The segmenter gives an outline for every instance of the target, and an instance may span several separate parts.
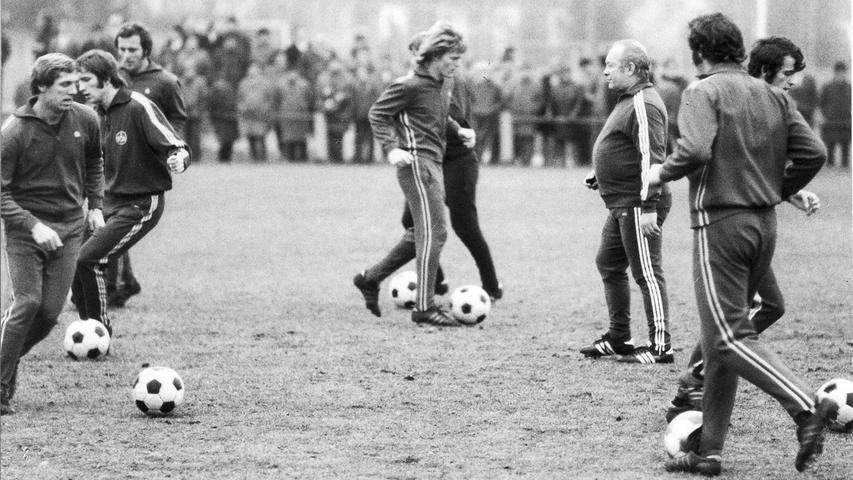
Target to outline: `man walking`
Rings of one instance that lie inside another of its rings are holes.
[[[732,412],[739,376],[778,400],[797,425],[798,452],[795,463],[797,471],[805,470],[821,452],[826,421],[837,414],[837,406],[826,400],[815,406],[814,396],[782,361],[760,343],[754,325],[749,319],[750,302],[771,265],[776,239],[775,205],[803,187],[815,176],[827,158],[825,148],[808,126],[792,100],[780,90],[748,75],[741,65],[746,54],[740,30],[730,19],[718,13],[700,16],[690,21],[688,41],[700,80],[685,91],[679,114],[680,137],[674,153],[660,166],[651,167],[648,177],[652,188],[688,175],[691,224],[694,231],[694,285],[701,326],[701,340],[705,366],[702,434],[698,451],[665,463],[665,470],[717,475],[721,472],[721,455]]]
[[[15,413],[10,403],[15,392],[19,359],[51,332],[66,300],[86,226],[92,230],[104,226],[102,211],[104,177],[97,117],[92,108],[73,102],[78,78],[73,60],[64,54],[52,53],[38,58],[34,63],[30,85],[33,96],[2,125],[2,187],[0,191],[0,213],[6,229],[7,258],[2,259],[9,269],[13,301],[0,322],[0,415]],[[83,201],[88,201],[88,213],[84,216]]]
[[[101,50],[90,50],[77,59],[80,75],[79,88],[87,103],[97,106],[102,116],[102,140],[105,170],[105,225],[96,235],[89,238],[81,248],[76,277],[72,287],[80,318],[92,318],[101,321],[112,332],[112,327],[106,311],[107,300],[102,271],[109,261],[127,251],[156,226],[164,210],[164,192],[172,187],[171,173],[182,173],[188,165],[189,157],[185,144],[178,136],[157,106],[145,96],[127,88],[119,75],[115,59],[108,53]]]
[[[620,361],[646,364],[672,363],[674,359],[670,341],[667,294],[661,261],[662,226],[670,210],[671,196],[665,185],[659,192],[648,185],[647,174],[651,166],[661,164],[666,155],[667,133],[667,117],[665,105],[650,81],[650,62],[645,47],[635,40],[620,40],[613,45],[607,55],[604,72],[611,90],[622,92],[617,104],[608,118],[593,147],[594,172],[587,179],[588,187],[599,190],[609,213],[602,231],[596,263],[603,281],[610,322],[608,332],[580,351],[585,357],[597,358],[618,355]],[[630,329],[630,290],[626,270],[628,266],[642,293],[648,325],[648,345],[634,348]]]
[[[459,325],[448,313],[438,308],[434,302],[435,284],[440,253],[447,236],[443,207],[445,197],[441,166],[446,144],[445,131],[448,123],[463,139],[473,141],[474,131],[460,127],[457,122],[448,117],[452,92],[452,77],[466,48],[461,35],[452,27],[446,24],[437,24],[429,29],[417,52],[415,69],[389,86],[370,109],[371,126],[389,162],[397,167],[397,177],[413,215],[418,281],[415,309],[412,314],[412,320],[417,323],[454,326]]]

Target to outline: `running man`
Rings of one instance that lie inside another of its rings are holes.
[[[33,96],[2,125],[2,186],[0,190],[0,212],[6,231],[7,257],[2,260],[9,270],[13,300],[0,323],[0,415],[15,413],[10,403],[15,393],[19,359],[51,332],[64,305],[75,272],[76,262],[86,226],[92,230],[104,226],[102,210],[104,183],[103,164],[97,116],[91,108],[72,101],[77,89],[78,74],[73,60],[64,54],[52,53],[36,59],[32,70],[30,88]],[[84,201],[88,201],[88,214],[83,211]]]
[[[172,188],[171,174],[183,172],[188,165],[189,157],[184,141],[180,139],[159,108],[145,96],[127,88],[119,75],[116,61],[112,55],[102,50],[90,50],[77,59],[79,74],[79,90],[89,104],[95,105],[102,117],[101,142],[103,146],[105,172],[104,227],[84,243],[81,249],[72,290],[76,299],[80,318],[99,319],[113,333],[111,322],[107,314],[107,296],[103,272],[109,261],[132,247],[157,225],[164,210],[164,192]]]

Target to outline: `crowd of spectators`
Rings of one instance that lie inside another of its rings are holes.
[[[193,151],[201,151],[203,134],[212,133],[217,143],[216,158],[221,162],[231,162],[235,142],[245,137],[251,161],[266,162],[277,156],[290,162],[305,162],[313,159],[334,162],[372,163],[378,160],[367,116],[371,104],[392,80],[406,72],[411,65],[374,54],[365,35],[356,35],[348,52],[343,55],[311,38],[303,28],[296,29],[287,48],[279,48],[269,28],[245,29],[231,16],[215,22],[188,21],[173,26],[160,46],[155,42],[152,59],[179,77],[189,118],[185,133]],[[473,92],[472,119],[477,135],[477,155],[486,163],[539,164],[547,166],[589,165],[594,140],[616,99],[607,87],[602,73],[604,57],[580,57],[572,63],[560,57],[539,68],[518,60],[515,49],[507,48],[498,62],[469,60],[464,74]],[[820,130],[830,150],[830,164],[848,166],[850,138],[850,82],[846,63],[837,62],[834,77],[820,87],[811,74],[804,75],[801,86],[791,92],[809,123]],[[690,80],[689,74],[680,74],[671,58],[662,60],[653,73],[654,82],[667,107],[670,118],[670,149],[678,134],[677,119],[680,97]],[[112,35],[103,25],[93,25],[88,35],[64,48],[72,57],[94,47],[115,53]],[[56,42],[59,27],[48,14],[37,17],[33,56],[60,49]],[[327,138],[323,149],[311,151],[308,141],[317,131],[319,121]],[[278,156],[267,151],[266,140],[272,133],[278,144]],[[352,133],[352,147],[345,153],[345,135]],[[513,152],[501,152],[501,146],[512,145]],[[841,152],[840,158],[833,158],[836,144]],[[17,105],[28,94],[23,87]],[[512,140],[500,139],[510,131]]]

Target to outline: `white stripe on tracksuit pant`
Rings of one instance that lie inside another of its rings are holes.
[[[398,181],[411,210],[414,222],[416,254],[416,272],[418,276],[418,285],[415,310],[424,311],[434,306],[435,283],[440,254],[447,237],[446,221],[444,211],[444,201],[445,195],[441,163],[421,158],[416,156],[411,165],[400,166],[397,171]]]

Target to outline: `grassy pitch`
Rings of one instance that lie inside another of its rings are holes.
[[[133,250],[134,269],[144,289],[113,315],[116,333],[110,357],[97,362],[75,362],[63,356],[62,334],[77,312],[65,311],[56,330],[21,362],[16,415],[3,417],[0,457],[3,479],[135,478],[542,478],[623,479],[692,478],[663,472],[664,411],[674,392],[673,383],[697,337],[685,180],[674,184],[674,208],[664,227],[664,255],[677,364],[644,366],[582,359],[576,351],[606,330],[606,310],[594,258],[606,210],[597,194],[583,187],[584,170],[483,168],[478,195],[480,218],[506,292],[485,322],[475,328],[437,329],[414,326],[406,312],[394,308],[383,283],[380,319],[369,314],[351,280],[354,273],[378,260],[399,239],[402,198],[391,166],[200,165],[177,178],[160,225]],[[787,300],[787,315],[762,338],[814,389],[831,377],[853,378],[851,175],[827,169],[808,187],[822,196],[823,210],[809,219],[789,205],[779,206],[779,239],[774,268]],[[800,478],[793,467],[797,446],[792,422],[774,400],[741,381],[724,459],[723,478]],[[172,367],[183,377],[187,390],[185,403],[171,417],[148,419],[132,404],[130,385],[143,363]],[[825,452],[808,478],[837,479],[850,476],[853,435],[828,434]],[[480,282],[472,259],[452,232],[442,258],[451,287]],[[646,329],[638,290],[633,286],[634,339],[644,342]]]

